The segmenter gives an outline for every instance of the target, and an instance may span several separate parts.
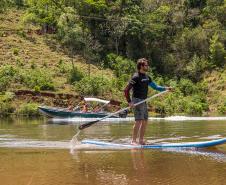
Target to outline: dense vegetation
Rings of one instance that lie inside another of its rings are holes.
[[[55,65],[54,72],[50,73],[44,69],[46,64],[40,65],[35,62],[31,62],[30,69],[24,68],[24,62],[19,57],[20,49],[12,48],[13,55],[18,57],[15,65],[1,65],[0,70],[0,90],[2,94],[0,104],[0,112],[8,106],[1,105],[11,101],[6,92],[9,91],[11,82],[20,83],[24,87],[38,91],[46,90],[55,91],[59,90],[53,80],[55,76],[63,76],[67,78],[66,83],[79,94],[107,97],[115,97],[124,102],[122,90],[135,69],[135,61],[142,56],[150,60],[151,69],[150,74],[155,81],[162,85],[172,85],[176,91],[160,100],[156,100],[150,104],[152,111],[165,115],[180,113],[191,115],[200,115],[209,111],[214,103],[214,111],[222,114],[226,113],[226,100],[224,91],[226,82],[226,4],[226,0],[66,0],[0,0],[0,12],[7,14],[11,7],[16,7],[24,12],[21,20],[24,30],[30,25],[36,26],[44,35],[51,34],[51,40],[59,45],[66,54],[71,57],[80,56],[87,62],[97,66],[103,70],[109,69],[113,70],[113,76],[94,74],[87,76],[85,71],[74,65],[61,60]],[[214,71],[220,71],[221,84],[216,83],[218,93],[212,93],[206,76]],[[20,31],[19,34],[26,38],[27,31]],[[210,94],[211,98],[206,95]]]

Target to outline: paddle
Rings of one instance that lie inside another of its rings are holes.
[[[86,123],[83,124],[79,126],[79,130],[82,130],[88,127],[89,127],[94,124],[98,122],[107,118],[109,118],[122,112],[125,111],[129,110],[132,107],[127,107],[122,109],[121,109],[117,111],[102,118],[98,119],[97,120]],[[133,105],[136,106],[143,103],[148,101],[163,94],[164,93],[168,92],[168,90],[161,92],[157,94],[143,100]]]

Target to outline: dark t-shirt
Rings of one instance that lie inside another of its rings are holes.
[[[145,99],[147,98],[148,90],[148,86],[150,82],[151,84],[152,80],[148,75],[141,73],[135,73],[129,82],[129,86],[132,86],[133,96],[133,97],[141,99]]]

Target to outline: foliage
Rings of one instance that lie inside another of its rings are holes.
[[[166,24],[169,17],[170,11],[171,11],[171,7],[164,5],[162,6],[161,6],[154,11],[148,14],[147,15],[146,20],[147,22],[145,23],[149,25],[145,28],[146,35],[147,35],[149,39],[152,39],[157,40],[165,37],[165,32],[167,31],[168,27],[168,25]]]
[[[194,85],[191,80],[187,79],[182,79],[180,80],[178,85],[181,92],[186,96],[193,94],[197,92],[197,86]]]
[[[1,13],[5,12],[8,8],[12,7],[16,7],[19,8],[24,6],[24,0],[0,0],[0,13]]]
[[[116,90],[117,91],[122,92],[127,84],[131,76],[132,75],[126,74],[124,74],[119,77],[115,79],[112,79],[111,84],[112,88]]]
[[[10,92],[5,92],[1,94],[0,97],[0,101],[5,102],[9,102],[13,100],[15,95],[14,93]]]
[[[190,114],[200,114],[208,109],[208,105],[206,96],[207,90],[206,84],[202,83],[203,77],[212,71],[225,68],[226,54],[226,50],[225,46],[226,40],[225,22],[226,16],[225,12],[226,0],[193,0],[179,1],[175,0],[169,1],[146,0],[142,1],[128,0],[116,0],[112,1],[98,0],[74,0],[76,1],[54,0],[0,0],[0,12],[3,13],[11,6],[23,7],[27,13],[23,16],[24,23],[31,23],[40,26],[40,34],[50,33],[55,35],[53,37],[60,44],[63,51],[70,56],[77,55],[81,55],[86,61],[98,66],[104,60],[104,67],[112,69],[117,78],[110,79],[100,76],[96,76],[84,77],[84,74],[77,68],[73,68],[62,60],[57,64],[58,70],[56,75],[65,76],[69,84],[73,84],[79,93],[90,95],[101,95],[111,93],[117,96],[123,97],[122,92],[126,84],[136,67],[134,61],[141,57],[145,57],[150,60],[151,67],[152,71],[150,73],[155,81],[161,85],[171,85],[175,87],[175,93],[169,95],[163,100],[153,103],[153,109],[162,114],[172,114],[176,112]],[[29,63],[31,69],[21,70],[27,66],[26,61],[23,57],[23,49],[13,45],[11,48],[12,57],[16,60],[17,67],[7,66],[0,66],[0,91],[3,92],[10,88],[12,82],[20,83],[38,92],[42,90],[56,90],[52,80],[53,75],[47,71],[39,69],[39,65],[35,60]],[[225,79],[220,82],[218,79],[217,90],[224,90]],[[22,36],[20,39],[26,38],[27,31],[20,31],[16,34]],[[217,107],[220,112],[224,112],[224,104]],[[1,32],[2,37],[7,34]]]
[[[76,82],[76,81],[80,81],[84,76],[85,75],[81,72],[83,71],[81,71],[76,67],[74,67],[69,71],[68,76],[68,82],[72,84]]]
[[[106,66],[113,70],[116,76],[119,77],[125,74],[129,75],[131,76],[135,71],[135,63],[132,61],[122,57],[123,56],[118,56],[112,53],[110,54],[108,54],[106,59],[105,66]]]
[[[115,52],[118,56],[122,56],[124,61],[127,58],[132,61],[140,57],[146,57],[152,61],[152,65],[156,73],[164,73],[176,75],[177,77],[185,75],[195,81],[201,80],[201,74],[205,70],[210,70],[223,64],[225,60],[225,48],[224,43],[226,34],[224,30],[225,22],[225,1],[210,0],[202,1],[193,1],[191,0],[183,2],[174,1],[170,2],[166,1],[136,1],[130,1],[78,0],[74,1],[33,0],[29,0],[27,12],[25,19],[30,22],[35,23],[43,27],[52,27],[57,32],[57,37],[62,45],[68,49],[69,53],[82,55],[88,61],[98,63],[110,53]],[[213,36],[215,32],[219,37]],[[211,65],[209,60],[211,58]]]
[[[53,83],[52,78],[48,71],[37,68],[38,69],[34,68],[36,69],[32,69],[21,72],[20,77],[21,82],[25,84],[27,87],[35,89],[46,90],[55,90],[54,84]]]
[[[74,83],[75,88],[77,92],[78,92],[82,95],[91,95],[96,96],[105,94],[109,92],[110,92],[110,83],[108,79],[104,77],[98,76],[93,76],[89,77],[85,77],[81,80],[78,82]]]
[[[226,113],[226,101],[223,101],[218,107],[218,112],[223,115],[225,115]]]
[[[0,13],[3,13],[6,9],[8,5],[8,4],[7,0],[0,0],[0,5],[1,3],[0,9]]]
[[[89,61],[97,61],[99,58],[98,52],[102,51],[101,50],[101,47],[97,40],[93,39],[93,38],[88,29],[84,29],[82,26],[81,22],[77,17],[76,12],[74,9],[70,8],[65,8],[65,12],[60,16],[58,21],[57,22],[57,26],[58,30],[57,32],[57,36],[61,43],[68,48],[71,53],[75,52],[79,53],[85,58]]]
[[[187,79],[182,79],[177,83],[176,81],[172,81],[164,82],[162,78],[158,78],[154,81],[158,81],[158,83],[165,83],[174,84],[173,87],[175,88],[173,93],[166,94],[163,99],[156,99],[151,102],[149,106],[156,112],[162,115],[182,114],[181,113],[188,115],[202,115],[204,111],[205,112],[208,111],[209,107],[205,94],[206,88],[206,84],[201,84],[199,83],[195,84],[191,81]]]
[[[170,95],[165,98],[165,99],[160,101],[158,100],[153,101],[153,102],[151,105],[151,106],[155,111],[156,112],[162,115],[169,115],[181,113],[188,115],[201,115],[204,113],[202,112],[208,111],[208,105],[205,100],[200,97],[200,95],[190,96],[184,97],[179,93],[171,95]]]
[[[67,78],[67,81],[71,84],[72,84],[77,81],[80,81],[84,76],[83,72],[78,68],[74,66],[74,64],[72,61],[72,66],[62,60],[60,60],[57,65],[58,68],[60,73],[65,74],[66,74]]]
[[[224,45],[219,40],[219,35],[215,34],[210,41],[210,56],[211,62],[217,66],[221,66],[225,65],[226,61],[226,50],[224,49]]]
[[[202,76],[202,75],[207,69],[211,69],[212,65],[211,64],[208,60],[203,57],[199,57],[195,54],[192,59],[191,62],[188,63],[186,67],[187,76],[191,78],[192,79],[194,80],[192,81],[196,81],[196,82],[201,80]]]
[[[23,22],[26,24],[27,23],[32,23],[37,25],[41,27],[44,32],[52,31],[56,29],[57,21],[57,20],[63,9],[63,1],[43,0],[28,0],[27,2],[28,8],[26,13],[23,18]]]
[[[34,103],[24,103],[26,104],[22,104],[17,111],[17,114],[26,116],[30,117],[34,116],[38,116],[40,115],[38,109],[38,104]]]
[[[57,65],[57,66],[59,70],[59,72],[63,74],[68,73],[69,70],[70,72],[70,66],[62,60],[59,60],[58,64]]]
[[[17,69],[10,65],[4,65],[6,66],[1,66],[0,69],[0,92],[7,90],[8,86],[9,88],[10,82],[14,81],[16,76],[17,76],[18,72],[18,70]]]
[[[14,111],[14,107],[12,105],[12,101],[14,97],[14,94],[10,92],[4,92],[6,93],[1,93],[0,96],[0,116],[9,116],[11,112],[12,114]]]
[[[11,102],[4,102],[0,101],[0,116],[2,116],[6,117],[10,115],[10,114],[14,112],[14,107],[13,107]]]

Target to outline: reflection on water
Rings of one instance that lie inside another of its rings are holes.
[[[190,155],[178,153],[161,152],[157,150],[153,151],[141,150],[129,150],[131,151],[116,152],[87,152],[76,154],[80,156],[80,160],[79,164],[81,164],[80,168],[84,169],[84,173],[87,174],[86,179],[87,182],[92,182],[95,184],[177,184],[219,184],[223,184],[225,168],[221,169],[224,165],[224,163],[219,163],[216,166],[216,162],[211,160],[205,156],[201,155]],[[87,160],[86,161],[81,162],[81,160]],[[95,176],[95,180],[91,177]]]
[[[42,120],[0,120],[0,183],[6,185],[60,185],[64,184],[71,185],[81,184],[94,185],[154,185],[158,184],[163,185],[207,185],[212,184],[217,185],[221,185],[225,184],[226,161],[226,145],[221,145],[215,148],[210,148],[195,150],[178,150],[173,149],[155,150],[115,150],[91,148],[90,146],[85,147],[79,144],[73,154],[70,153],[70,140],[77,132],[77,125],[69,124],[64,125],[52,124],[47,124]],[[146,138],[148,142],[178,142],[195,141],[216,139],[225,137],[226,121],[196,121],[183,121],[151,120],[147,129]],[[132,122],[111,122],[95,125],[82,131],[77,139],[81,140],[86,138],[112,141],[117,142],[129,142],[131,137]]]

